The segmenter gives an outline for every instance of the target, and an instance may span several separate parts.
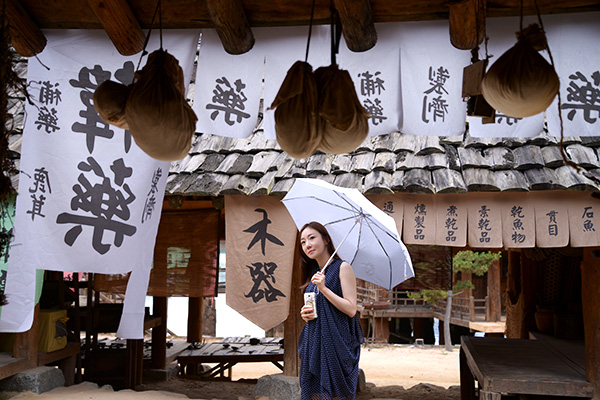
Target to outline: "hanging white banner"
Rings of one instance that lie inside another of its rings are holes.
[[[469,125],[469,134],[473,137],[531,137],[538,136],[543,130],[544,114],[543,112],[531,117],[523,118],[519,118],[508,116],[496,111],[495,122],[488,124],[482,124],[482,119],[479,117],[467,117]],[[514,18],[490,18],[486,19],[486,33],[489,38],[487,47],[487,51],[490,58],[488,64],[488,71],[491,66],[497,60],[508,50],[514,46],[517,42],[515,34],[519,29],[519,18]],[[483,60],[486,56],[484,47],[482,44],[479,53],[479,58]],[[534,22],[531,17],[527,17],[524,21],[524,25]]]
[[[543,16],[544,27],[547,34],[549,46],[554,59],[556,71],[560,79],[561,111],[565,136],[598,136],[600,132],[600,43],[598,39],[600,35],[600,13],[588,13],[552,15]],[[547,109],[548,130],[551,135],[560,137],[560,122],[558,112],[558,97]]]
[[[136,146],[129,132],[107,124],[98,116],[93,105],[93,93],[101,82],[111,79],[128,85],[132,81],[140,56],[122,57],[116,50],[104,31],[86,30],[45,31],[48,42],[38,60],[30,59],[28,70],[29,93],[34,104],[25,104],[27,118],[24,129],[15,222],[15,236],[11,249],[6,287],[9,304],[3,308],[0,331],[21,332],[29,329],[32,321],[34,301],[32,287],[36,269],[114,274],[133,271],[125,300],[123,317],[117,335],[124,338],[143,338],[144,300],[167,177],[170,164],[150,158]],[[198,31],[169,31],[163,33],[163,47],[177,58],[184,71],[185,82],[189,83],[198,37]],[[158,31],[151,39],[147,49],[151,52],[159,47]]]
[[[264,112],[263,119],[264,136],[268,139],[276,140],[274,110],[268,110],[276,96],[290,67],[298,60],[304,61],[305,57],[309,30],[308,26],[300,27],[270,28],[259,28],[253,29],[256,41],[255,46],[258,51],[265,54]],[[314,71],[318,68],[330,64],[330,47],[329,26],[313,26],[311,36],[308,60]]]
[[[198,117],[196,128],[198,132],[241,138],[245,138],[251,135],[257,124],[260,102],[264,64],[264,54],[254,48],[242,55],[231,55],[226,52],[215,30],[205,28],[202,32],[196,77],[193,109]]]
[[[415,135],[452,136],[464,133],[465,129],[466,103],[462,98],[462,82],[463,68],[469,64],[470,52],[456,49],[450,44],[448,21],[438,21],[426,22],[421,21],[397,24],[397,41],[400,45],[400,52],[402,107],[402,117],[401,132]]]
[[[340,69],[348,70],[353,80],[357,95],[361,103],[370,116],[369,121],[369,136],[392,133],[398,131],[400,127],[400,112],[402,108],[400,92],[398,89],[400,85],[400,47],[395,37],[397,24],[376,24],[378,40],[376,45],[370,50],[357,53],[349,50],[342,38],[339,48],[339,55],[337,59]]]

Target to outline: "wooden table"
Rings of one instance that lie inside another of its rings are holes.
[[[270,340],[274,338],[262,338],[260,344],[252,345],[247,342],[239,341],[212,343],[204,343],[198,344],[189,349],[183,351],[177,358],[182,375],[197,376],[204,379],[210,379],[217,378],[231,380],[231,368],[238,363],[243,362],[271,362],[283,371],[283,367],[280,363],[284,358],[283,348],[278,341]],[[208,370],[204,371],[199,368],[201,364],[218,364]]]
[[[565,396],[589,398],[594,396],[593,385],[586,381],[584,369],[573,363],[574,357],[563,353],[545,341],[520,339],[485,338],[465,336],[461,337],[460,362],[461,400],[476,399],[475,378],[479,383],[479,398],[487,400],[500,400],[502,394],[529,394],[551,396]]]

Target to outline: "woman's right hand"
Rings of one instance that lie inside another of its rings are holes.
[[[313,307],[309,305],[304,305],[301,309],[301,317],[304,321],[308,322],[310,320],[315,319]]]

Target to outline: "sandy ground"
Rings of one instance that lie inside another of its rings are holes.
[[[429,400],[456,400],[460,399],[459,378],[459,352],[456,346],[452,352],[446,352],[443,347],[431,346],[417,347],[405,345],[399,346],[385,346],[363,347],[359,366],[365,373],[367,383],[366,389],[358,393],[357,400],[376,399]],[[166,382],[145,382],[135,391],[127,390],[115,391],[106,386],[99,388],[94,384],[87,382],[67,388],[59,388],[41,395],[30,393],[20,393],[10,400],[123,400],[127,399],[166,400],[177,398],[228,400],[255,400],[253,392],[255,380],[265,375],[280,373],[279,369],[269,363],[242,363],[233,367],[232,382],[218,381],[202,381],[178,377]]]

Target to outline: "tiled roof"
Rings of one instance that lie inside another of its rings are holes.
[[[304,159],[293,159],[282,151],[275,140],[266,140],[260,126],[250,138],[240,139],[197,133],[190,154],[182,160],[172,164],[166,190],[166,195],[221,196],[231,194],[256,195],[285,195],[297,177],[319,178],[339,186],[357,188],[364,193],[387,193],[400,192],[423,193],[458,193],[484,191],[526,191],[560,189],[567,190],[594,191],[600,189],[600,184],[589,177],[600,177],[600,137],[588,138],[570,137],[563,140],[568,157],[582,167],[584,173],[579,173],[565,164],[560,153],[559,140],[544,133],[532,138],[473,138],[468,135],[455,137],[414,136],[398,132],[367,138],[353,153],[337,155],[318,153]]]

